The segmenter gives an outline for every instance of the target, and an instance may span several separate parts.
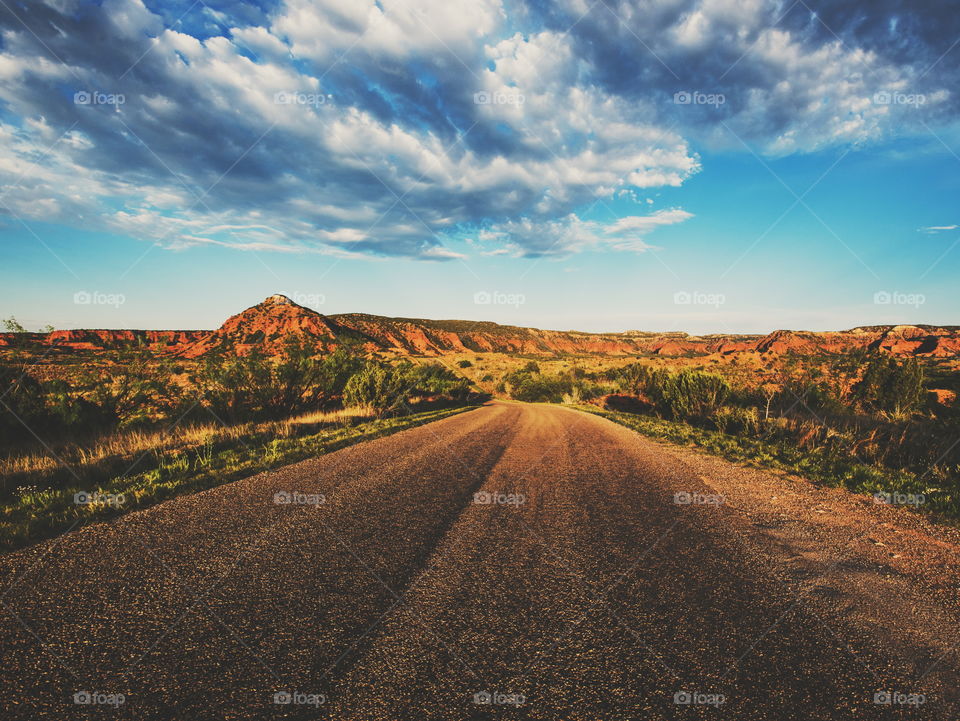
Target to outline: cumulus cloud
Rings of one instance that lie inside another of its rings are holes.
[[[887,0],[867,6],[852,0],[811,0],[795,4],[758,0],[605,0],[598,13],[584,0],[564,0],[539,11],[547,26],[561,31],[568,28],[578,56],[585,58],[600,87],[619,96],[658,101],[687,136],[719,146],[736,148],[745,142],[773,155],[812,151],[841,144],[863,144],[896,133],[923,133],[923,124],[951,118],[957,108],[957,99],[950,89],[956,85],[957,64],[941,59],[951,51],[960,27],[960,17],[947,17],[933,1]]]
[[[911,118],[934,120],[956,100],[947,89],[956,63],[938,62],[949,29],[933,29],[915,5],[890,1],[877,14],[896,20],[898,42],[889,42],[891,25],[859,16],[854,3],[809,4],[819,15],[764,0],[683,0],[529,3],[494,0],[287,0],[266,7],[238,2],[211,9],[201,3],[181,17],[163,4],[147,6],[140,0],[7,3],[0,14],[0,212],[125,234],[175,248],[214,243],[246,250],[266,249],[447,259],[463,257],[453,246],[467,233],[481,232],[489,249],[524,255],[563,255],[592,246],[644,250],[644,235],[690,216],[679,208],[621,219],[605,226],[579,218],[597,198],[634,198],[658,188],[680,186],[701,167],[693,143],[751,143],[771,154],[807,152],[832,144],[865,143],[891,132],[909,132]]]

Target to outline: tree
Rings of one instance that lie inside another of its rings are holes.
[[[134,424],[146,424],[169,415],[175,409],[180,408],[185,401],[181,388],[171,380],[171,372],[166,364],[156,362],[151,353],[141,350],[131,350],[118,353],[115,364],[105,373],[99,370],[89,370],[80,384],[91,389],[80,397],[57,388],[59,413],[66,418],[93,417],[90,410],[80,408],[84,404],[91,404],[96,407],[100,422],[110,425],[128,426]],[[69,408],[74,403],[77,407]]]
[[[760,389],[764,399],[764,420],[769,419],[771,404],[780,390],[777,384],[768,382],[761,384]]]
[[[26,328],[17,321],[14,316],[10,316],[10,317],[2,321],[5,331],[11,333],[25,333],[27,332]]]
[[[901,418],[909,415],[918,407],[923,396],[923,370],[916,358],[910,358],[901,363],[891,355],[875,355],[869,361],[861,379],[856,388],[856,396],[863,406],[871,410],[896,418]]]
[[[218,417],[231,422],[262,418],[275,418],[309,409],[321,409],[332,405],[343,393],[350,378],[363,367],[363,362],[346,348],[339,347],[332,353],[321,358],[315,357],[316,348],[309,340],[291,336],[285,343],[281,356],[277,359],[269,359],[258,349],[243,357],[232,358],[210,357],[204,361],[194,379],[202,399]]]

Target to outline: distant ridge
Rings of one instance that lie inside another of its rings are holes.
[[[778,330],[766,335],[711,334],[697,337],[680,332],[656,333],[637,331],[602,333],[545,330],[479,321],[396,318],[356,313],[325,315],[300,305],[284,295],[276,294],[228,319],[215,331],[189,330],[154,331],[136,330],[82,330],[54,331],[50,333],[0,334],[0,347],[18,344],[47,346],[54,345],[65,351],[98,351],[139,346],[182,358],[196,358],[211,355],[244,355],[257,348],[268,354],[279,354],[289,336],[301,338],[321,353],[330,352],[345,341],[363,347],[366,351],[389,354],[435,356],[467,352],[500,352],[536,355],[579,354],[631,355],[648,354],[664,355],[801,354],[835,353],[859,349],[874,350],[901,356],[960,357],[960,326],[890,325],[864,326],[845,331],[821,332]]]

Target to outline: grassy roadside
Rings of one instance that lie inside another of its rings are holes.
[[[252,475],[268,469],[329,453],[360,442],[386,436],[460,413],[477,406],[467,406],[423,412],[406,416],[376,420],[349,427],[327,428],[311,435],[275,438],[268,440],[239,436],[226,445],[202,447],[194,453],[176,451],[163,455],[156,467],[137,473],[115,477],[94,486],[72,486],[41,490],[31,489],[0,504],[0,550],[9,551],[58,534],[75,527],[153,505],[178,495],[199,491]],[[79,504],[76,494],[82,494]]]
[[[909,495],[922,502],[907,504],[919,510],[933,512],[945,520],[956,522],[960,519],[960,498],[948,491],[928,486],[923,477],[906,471],[887,469],[861,463],[849,456],[831,455],[821,450],[807,451],[786,443],[767,442],[761,439],[735,436],[693,426],[683,422],[672,421],[654,417],[608,410],[581,404],[566,406],[579,411],[601,416],[651,438],[668,441],[680,445],[691,445],[730,461],[760,468],[790,472],[821,483],[871,495],[879,493]]]

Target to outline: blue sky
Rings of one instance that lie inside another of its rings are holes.
[[[245,3],[52,0],[10,4],[0,11],[0,311],[29,326],[205,328],[277,291],[325,313],[360,312],[413,317],[474,319],[551,328],[766,332],[777,328],[834,329],[881,323],[957,324],[959,137],[956,120],[960,19],[934,2],[829,3],[704,0],[515,2],[436,0]]]

